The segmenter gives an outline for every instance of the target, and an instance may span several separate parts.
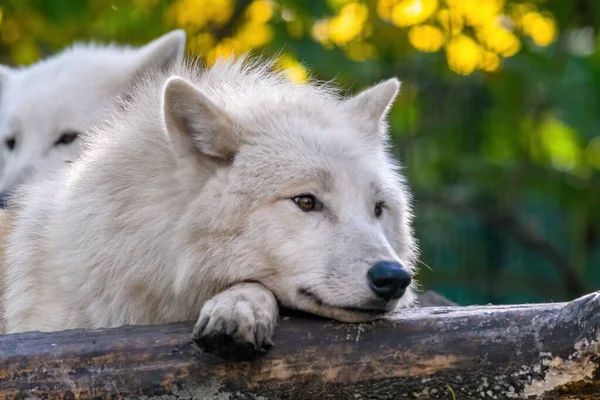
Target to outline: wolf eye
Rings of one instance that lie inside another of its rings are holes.
[[[5,144],[6,146],[9,150],[10,151],[14,150],[14,149],[16,145],[16,137],[12,136],[13,137],[10,137],[5,140]]]
[[[380,218],[382,216],[383,212],[383,208],[385,203],[382,201],[375,203],[375,205],[374,214],[376,218]]]
[[[323,203],[314,196],[309,194],[305,194],[303,195],[297,196],[291,199],[303,212],[320,211],[323,209]]]
[[[64,145],[72,143],[79,136],[78,132],[72,131],[65,131],[61,136],[54,144],[56,146],[60,145]]]

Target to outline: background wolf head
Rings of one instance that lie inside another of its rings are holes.
[[[113,45],[77,44],[54,56],[28,67],[18,68],[0,67],[0,193],[6,193],[35,174],[73,161],[79,152],[81,143],[80,137],[90,126],[102,123],[112,99],[119,95],[123,96],[141,74],[152,69],[164,69],[184,56],[185,34],[181,29],[169,33],[140,48]]]

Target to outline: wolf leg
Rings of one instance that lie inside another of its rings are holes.
[[[194,339],[201,348],[225,357],[244,358],[266,351],[272,344],[272,339],[278,315],[278,304],[273,293],[262,285],[257,283],[240,283],[218,294],[204,304],[193,332]]]

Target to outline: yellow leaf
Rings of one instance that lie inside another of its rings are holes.
[[[461,34],[451,39],[446,48],[448,64],[451,70],[462,75],[468,75],[474,71],[481,63],[483,50],[480,45],[475,42],[472,38]]]
[[[453,10],[447,9],[443,9],[438,12],[437,17],[440,23],[445,30],[452,35],[457,35],[462,31],[464,24],[463,18],[460,13]]]
[[[520,24],[524,32],[530,36],[537,45],[542,47],[547,46],[553,42],[557,35],[557,28],[554,19],[548,15],[545,16],[538,12],[532,11],[523,15],[520,21]]]
[[[419,24],[425,21],[434,13],[438,6],[438,0],[404,0],[394,6],[391,15],[392,21],[396,26],[404,27]]]
[[[353,2],[348,4],[341,9],[340,14],[330,20],[329,25],[329,38],[338,45],[342,45],[347,43],[358,36],[362,31],[368,16],[368,8],[363,4],[357,2]]]
[[[272,17],[274,12],[274,5],[272,1],[264,0],[254,0],[248,7],[246,11],[246,16],[250,21],[255,22],[265,22],[269,21]]]
[[[438,28],[432,25],[419,25],[411,28],[408,33],[409,40],[414,48],[422,52],[435,52],[439,50],[445,42],[445,38],[443,32]]]

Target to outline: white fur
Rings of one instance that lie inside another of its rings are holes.
[[[113,121],[96,132],[80,158],[66,169],[24,187],[13,198],[5,256],[5,324],[7,332],[112,327],[127,324],[154,324],[197,319],[196,336],[237,331],[238,340],[256,344],[270,341],[277,314],[277,304],[344,321],[367,321],[396,307],[411,305],[414,296],[412,288],[398,301],[382,305],[369,288],[366,273],[375,262],[385,260],[400,261],[414,273],[417,251],[411,228],[411,209],[408,188],[387,150],[386,113],[400,86],[394,78],[353,97],[343,100],[330,89],[315,85],[296,85],[268,69],[268,65],[240,60],[222,60],[210,69],[180,66],[167,75],[156,74],[145,79],[130,102],[114,112]],[[324,201],[324,211],[302,212],[291,199],[310,192]],[[379,200],[387,203],[381,220],[374,217],[374,206]]]
[[[9,191],[38,172],[53,168],[74,160],[79,151],[81,139],[67,144],[55,144],[65,132],[84,133],[89,126],[98,124],[107,116],[106,107],[116,95],[125,95],[137,76],[149,69],[165,69],[173,62],[181,62],[184,53],[185,33],[177,29],[140,48],[113,45],[77,44],[54,56],[30,66],[16,69],[0,66],[0,193]],[[15,148],[11,151],[5,142],[9,139],[15,139]]]

